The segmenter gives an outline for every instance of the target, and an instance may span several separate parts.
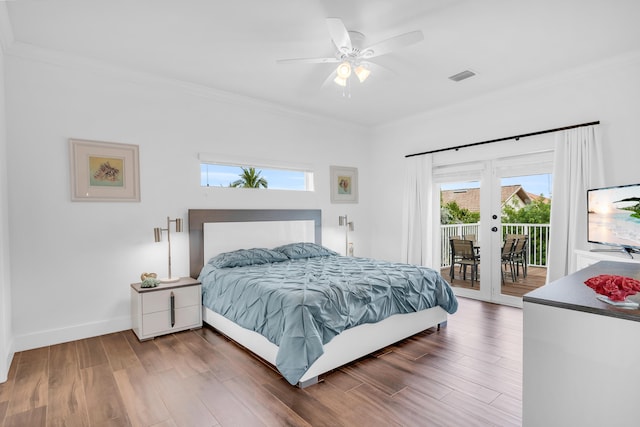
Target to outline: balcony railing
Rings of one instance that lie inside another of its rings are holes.
[[[502,236],[509,234],[523,234],[529,236],[527,244],[528,265],[532,266],[543,267],[547,267],[547,247],[549,240],[549,236],[550,224],[532,224],[502,223]],[[472,235],[479,236],[479,231],[480,223],[474,223],[470,224],[455,224],[441,225],[441,267],[446,267],[450,265],[450,239],[455,236],[463,237],[466,235]]]

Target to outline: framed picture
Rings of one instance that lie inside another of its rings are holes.
[[[70,139],[69,145],[71,176],[71,201],[95,201],[140,202],[139,175],[139,153],[138,146],[134,145],[84,140]]]
[[[358,175],[357,168],[334,166],[330,166],[331,184],[330,190],[332,203],[358,203]]]

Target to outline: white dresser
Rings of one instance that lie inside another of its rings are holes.
[[[589,278],[601,274],[615,274],[640,279],[640,267],[639,263],[601,261],[531,292],[523,297],[524,322],[523,333],[523,427],[565,427],[569,426],[592,427],[628,427],[640,425],[640,416],[638,410],[638,386],[640,379],[640,310],[619,308],[599,301],[594,291],[583,283]]]
[[[176,332],[188,329],[195,329],[202,326],[201,285],[197,280],[187,277],[173,283],[162,283],[158,286],[153,288],[142,288],[140,283],[131,284],[131,305],[132,329],[140,340],[150,339],[160,335]]]

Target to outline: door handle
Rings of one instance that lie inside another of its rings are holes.
[[[171,292],[170,295],[170,309],[171,323],[171,327],[174,327],[175,323],[175,296],[173,292]]]
[[[498,228],[494,226],[494,227],[491,228],[492,233],[493,232],[497,232],[498,230]]]

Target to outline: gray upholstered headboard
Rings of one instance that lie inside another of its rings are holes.
[[[277,221],[313,221],[314,235],[314,242],[321,244],[322,225],[321,222],[321,210],[317,209],[303,210],[275,210],[256,210],[216,209],[189,209],[189,216],[190,277],[197,278],[205,262],[205,243],[204,236],[206,223],[231,223],[254,222]]]

